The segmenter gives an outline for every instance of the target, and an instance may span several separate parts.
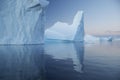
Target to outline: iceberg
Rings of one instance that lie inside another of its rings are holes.
[[[100,39],[101,43],[103,41],[107,41],[112,42],[113,40],[113,38],[111,37],[101,37]]]
[[[92,35],[86,34],[84,38],[84,42],[87,43],[94,43],[99,42],[100,39],[99,38]]]
[[[49,3],[47,0],[1,0],[0,3],[0,44],[40,44],[44,42],[44,32],[45,20],[45,16],[46,8]]]
[[[95,43],[109,41],[107,42],[112,42],[113,41],[113,37],[97,37],[92,35],[86,34],[84,38],[84,42],[87,43]]]
[[[84,16],[83,11],[78,11],[74,18],[73,22],[70,26],[68,23],[60,22],[59,21],[55,23],[52,27],[48,28],[45,32],[45,40],[63,40],[67,41],[65,40],[70,41],[84,41]]]

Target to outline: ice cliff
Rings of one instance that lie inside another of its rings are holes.
[[[52,27],[48,28],[45,32],[45,39],[48,40],[48,39],[61,40],[76,41],[84,41],[84,16],[83,11],[78,11],[73,20],[73,23],[70,25],[66,23],[60,22],[56,22]]]
[[[45,12],[46,6],[50,3],[46,0],[0,0],[0,44],[39,44],[43,43],[44,32],[45,20]]]

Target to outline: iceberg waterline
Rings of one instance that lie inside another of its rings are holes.
[[[44,42],[44,34],[45,18],[45,14],[46,6],[50,3],[46,0],[0,0],[0,44],[40,44]]]

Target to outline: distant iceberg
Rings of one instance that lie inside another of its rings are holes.
[[[100,41],[107,41],[112,42],[113,40],[113,38],[111,37],[100,37]]]
[[[44,34],[45,18],[45,14],[46,6],[50,3],[46,0],[1,0],[0,3],[0,44],[40,44],[44,42]]]
[[[86,34],[84,38],[84,42],[87,43],[94,43],[99,42],[100,39],[99,38],[92,35],[90,35]]]
[[[86,34],[84,38],[84,42],[87,43],[91,43],[104,42],[106,41],[111,42],[113,41],[113,38],[111,37],[98,37],[91,35]]]
[[[45,40],[51,39],[54,40],[60,40],[75,41],[84,41],[84,16],[83,11],[78,11],[74,18],[73,23],[70,25],[66,23],[60,22],[56,22],[52,27],[48,28],[45,32]]]

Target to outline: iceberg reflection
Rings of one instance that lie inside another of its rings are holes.
[[[41,45],[31,45],[27,46],[28,45],[24,46],[0,46],[0,80],[2,79],[3,80],[36,80],[37,78],[40,79],[43,77],[39,75],[44,72],[41,71],[45,69],[42,68],[44,68],[43,59],[44,47]]]
[[[83,69],[84,67],[83,63],[84,59],[84,43],[68,43],[70,42],[61,44],[58,43],[50,44],[45,45],[45,51],[47,52],[44,52],[48,55],[52,56],[52,58],[46,58],[46,73],[47,77],[51,80],[79,80],[83,78],[81,73],[83,73]]]
[[[10,46],[11,45],[4,46],[0,46],[0,80],[42,80],[46,79],[51,80],[60,80],[58,79],[67,80],[75,80],[76,78],[80,79],[80,75],[79,72],[82,73],[83,71],[84,50],[84,44],[80,43],[81,44],[75,43],[56,43],[58,44],[53,43],[52,44],[40,45],[24,45],[18,46],[14,45]],[[64,73],[65,72],[67,73]]]

